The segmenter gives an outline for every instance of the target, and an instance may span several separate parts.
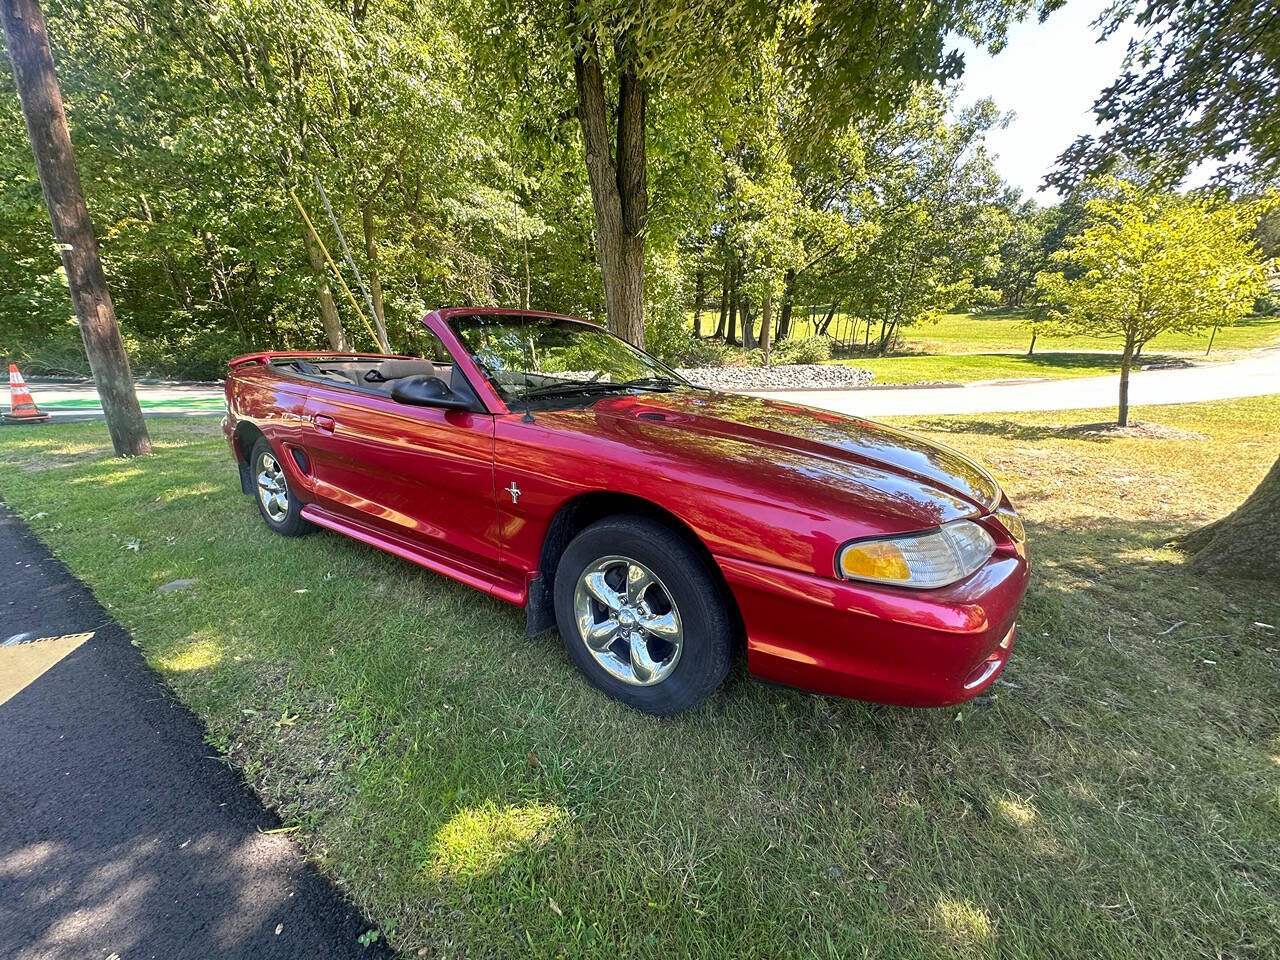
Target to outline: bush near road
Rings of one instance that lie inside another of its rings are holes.
[[[990,465],[1027,517],[1036,567],[1015,657],[991,700],[944,711],[911,711],[810,696],[755,684],[738,669],[723,692],[691,715],[661,721],[637,715],[591,691],[564,657],[553,634],[528,641],[519,612],[359,544],[326,534],[288,541],[269,534],[239,487],[215,424],[167,421],[155,425],[156,455],[142,462],[114,460],[97,423],[0,432],[0,492],[134,633],[148,659],[207,724],[214,747],[228,754],[319,861],[407,952],[436,956],[762,957],[931,956],[1072,957],[1277,956],[1280,943],[1280,586],[1191,577],[1169,540],[1235,507],[1274,461],[1280,397],[1138,410],[1145,436],[1078,430],[1099,412],[923,420],[914,425]],[[184,577],[196,585],[164,594],[157,587]]]

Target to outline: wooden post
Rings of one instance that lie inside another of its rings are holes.
[[[9,54],[36,165],[57,246],[60,253],[90,367],[98,391],[115,452],[119,457],[150,454],[151,444],[134,387],[129,364],[76,167],[61,94],[54,69],[44,18],[37,0],[0,0]]]

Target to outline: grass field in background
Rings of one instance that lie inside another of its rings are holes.
[[[1024,355],[1008,354],[894,355],[884,357],[860,357],[835,361],[842,364],[868,370],[875,374],[875,384],[905,384],[935,382],[958,383],[991,380],[1035,378],[1051,378],[1055,379],[1116,374],[1120,369],[1120,357],[1112,354],[1059,352],[1055,353],[1039,353],[1029,358]],[[1169,359],[1164,355],[1143,355],[1138,365]]]
[[[948,314],[936,323],[920,323],[905,329],[901,352],[958,354],[1004,352],[1025,353],[1030,343],[1030,329],[1023,315],[1015,311]],[[1252,317],[1236,326],[1220,329],[1215,337],[1212,356],[1220,350],[1250,349],[1280,343],[1280,317]],[[1074,335],[1070,336],[1040,336],[1036,343],[1036,351],[1090,351],[1119,352],[1121,345],[1115,340]],[[1192,335],[1177,333],[1161,334],[1148,344],[1145,352],[1203,354],[1208,344],[1209,334],[1207,330],[1202,334]],[[814,330],[805,318],[797,317],[794,326],[796,337],[810,336]]]
[[[606,700],[577,676],[554,634],[526,640],[521,612],[370,548],[325,532],[290,541],[269,533],[239,486],[214,420],[153,422],[156,455],[130,463],[112,458],[101,423],[0,430],[0,493],[136,637],[146,657],[208,726],[211,743],[230,757],[320,864],[409,956],[533,957],[943,957],[1147,958],[1280,956],[1280,635],[1280,585],[1197,579],[1186,570],[1170,539],[1233,508],[1275,460],[1280,397],[1136,410],[1137,419],[1163,425],[1170,438],[1109,437],[1071,428],[1101,418],[1097,411],[905,421],[988,464],[1027,518],[1034,569],[1018,646],[992,697],[956,709],[906,710],[812,696],[750,682],[739,663],[723,690],[689,715],[658,721]],[[193,588],[161,594],[158,585],[194,577]]]

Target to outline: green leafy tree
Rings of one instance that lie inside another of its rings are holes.
[[[993,103],[984,101],[948,119],[952,100],[940,92],[923,87],[895,123],[870,130],[865,137],[866,175],[859,214],[874,229],[869,244],[847,262],[835,262],[837,287],[867,324],[867,337],[878,324],[877,349],[882,353],[890,349],[902,328],[935,318],[975,299],[977,277],[991,274],[1009,222],[999,205],[1003,188],[984,143],[985,133],[998,118]]]
[[[1078,139],[1061,157],[1061,166],[1049,180],[1060,185],[1070,185],[1091,174],[1115,170],[1118,165],[1137,164],[1159,186],[1180,182],[1195,165],[1208,161],[1222,164],[1218,174],[1222,180],[1276,179],[1280,174],[1280,21],[1274,0],[1115,0],[1098,19],[1105,37],[1132,20],[1140,35],[1131,42],[1120,76],[1104,90],[1093,109],[1105,128],[1102,133]]]
[[[704,99],[748,57],[758,56],[762,45],[776,42],[778,62],[797,92],[809,105],[811,137],[839,127],[852,115],[888,117],[911,93],[916,83],[946,80],[959,74],[964,60],[945,43],[949,34],[956,31],[997,47],[1009,20],[1032,8],[1026,0],[984,3],[911,1],[888,5],[827,1],[768,4],[746,0],[594,0],[564,6],[526,0],[493,0],[469,19],[471,33],[497,49],[515,85],[523,82],[522,66],[530,56],[573,78],[571,110],[578,117],[592,202],[597,252],[610,328],[633,343],[644,345],[645,243],[650,212],[648,153],[649,117],[658,98],[675,97],[694,110],[704,109]]]
[[[1046,301],[1059,305],[1063,327],[1094,336],[1120,339],[1123,343],[1119,392],[1118,425],[1129,423],[1129,383],[1132,360],[1141,347],[1159,334],[1169,331],[1192,332],[1235,322],[1252,311],[1255,302],[1266,290],[1266,272],[1252,235],[1258,216],[1257,209],[1208,198],[1167,193],[1146,193],[1127,181],[1110,181],[1101,194],[1087,203],[1089,221],[1083,232],[1067,239],[1064,249],[1054,256],[1055,264],[1069,273],[1041,273],[1037,282]]]

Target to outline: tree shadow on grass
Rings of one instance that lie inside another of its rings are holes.
[[[1057,439],[1069,439],[1095,443],[1106,443],[1116,438],[1102,430],[1107,424],[1044,425],[1023,423],[1011,420],[985,420],[959,419],[951,417],[912,419],[912,429],[926,432],[958,435],[971,434],[1001,437],[1007,439],[1033,442]]]

